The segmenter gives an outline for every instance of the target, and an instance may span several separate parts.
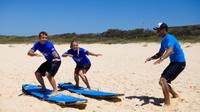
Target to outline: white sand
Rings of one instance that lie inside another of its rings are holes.
[[[176,80],[172,82],[172,86],[177,90],[180,95],[180,98],[171,100],[171,106],[167,107],[159,106],[154,104],[164,105],[163,103],[159,103],[159,99],[163,97],[161,88],[158,84],[158,81],[162,72],[169,62],[168,59],[159,65],[153,65],[153,62],[145,64],[144,62],[146,58],[152,55],[158,51],[160,45],[155,43],[136,43],[134,44],[125,44],[105,45],[101,44],[79,45],[82,47],[86,48],[90,51],[103,54],[103,57],[90,57],[92,64],[91,68],[87,75],[92,88],[106,91],[124,93],[126,96],[121,97],[122,101],[116,103],[103,100],[98,100],[71,93],[64,91],[62,93],[77,97],[88,99],[87,107],[82,110],[67,107],[63,108],[58,105],[39,100],[36,98],[25,95],[19,95],[22,93],[21,88],[22,84],[29,83],[38,84],[34,76],[34,72],[40,64],[44,61],[44,57],[31,57],[27,56],[27,52],[31,47],[33,45],[18,44],[20,45],[0,45],[0,49],[1,53],[0,57],[1,61],[0,68],[0,112],[72,112],[76,112],[80,111],[85,112],[131,112],[135,111],[142,112],[160,112],[164,111],[177,112],[200,112],[200,70],[198,70],[200,65],[200,44],[192,44],[188,47],[187,43],[182,45],[187,59],[187,68],[180,74]],[[73,72],[75,64],[71,58],[63,58],[60,69],[55,78],[59,82],[63,81],[68,82],[74,82],[73,77]],[[56,45],[56,48],[61,55],[65,50],[69,48],[69,45]],[[52,88],[49,83],[45,77],[45,82],[48,88]],[[81,80],[81,85],[85,86],[82,82]]]

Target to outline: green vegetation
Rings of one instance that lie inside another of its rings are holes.
[[[123,43],[142,42],[158,42],[162,39],[158,37],[157,38],[156,32],[148,29],[143,29],[125,30],[114,29],[110,29],[106,31],[101,33],[78,34],[74,33],[68,33],[64,34],[52,35],[48,39],[58,44],[67,43],[68,43],[73,40],[76,40],[81,42],[82,43],[103,43],[108,44]],[[187,26],[170,27],[169,29],[169,32],[177,37],[180,41],[185,42],[192,42],[190,43],[200,42],[200,25],[189,25]],[[24,37],[16,36],[8,36],[0,35],[0,44],[28,43],[32,43],[37,40],[37,36],[22,36]]]

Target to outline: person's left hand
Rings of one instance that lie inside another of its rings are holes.
[[[103,55],[101,54],[96,54],[96,57],[101,56]]]
[[[158,59],[158,60],[153,63],[155,64],[160,64],[163,60],[162,59]]]

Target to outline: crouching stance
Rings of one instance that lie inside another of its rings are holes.
[[[72,41],[70,47],[70,49],[65,52],[62,56],[63,57],[68,57],[66,56],[72,57],[75,62],[76,62],[76,66],[74,72],[74,79],[76,83],[76,86],[79,87],[79,75],[83,81],[86,85],[88,89],[91,89],[89,82],[85,74],[86,74],[89,69],[90,69],[91,65],[91,63],[88,57],[86,56],[89,55],[95,56],[97,57],[102,55],[100,54],[96,54],[89,51],[85,49],[79,47],[77,42],[76,41]]]
[[[149,58],[147,58],[145,62],[152,61],[150,60],[159,59],[153,64],[159,64],[164,60],[169,57],[170,57],[170,63],[163,72],[160,79],[159,83],[161,86],[163,91],[164,97],[164,101],[165,105],[170,105],[170,101],[169,94],[170,92],[174,98],[178,97],[178,95],[173,89],[170,85],[173,80],[183,71],[186,65],[184,54],[182,49],[177,39],[166,31],[168,31],[168,26],[164,23],[159,23],[157,28],[153,28],[158,31],[156,32],[162,37],[161,46],[161,47],[158,53],[153,56]]]
[[[40,84],[41,84],[42,88],[41,92],[44,92],[46,88],[45,84],[44,83],[43,77],[46,76],[48,79],[53,88],[53,90],[54,92],[50,95],[53,96],[57,94],[57,89],[56,82],[54,78],[54,77],[57,72],[59,68],[61,63],[61,59],[59,55],[51,42],[47,40],[48,38],[48,34],[45,32],[40,32],[39,35],[39,41],[35,42],[35,43],[31,49],[29,50],[28,55],[31,56],[41,56],[34,51],[38,50],[42,53],[46,60],[44,63],[42,63],[36,71],[35,74],[36,78]]]

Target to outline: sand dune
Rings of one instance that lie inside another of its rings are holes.
[[[0,57],[1,61],[0,70],[0,112],[73,112],[80,112],[78,111],[87,112],[131,112],[135,111],[142,112],[200,112],[200,70],[198,70],[200,65],[200,51],[199,53],[200,44],[182,44],[187,60],[187,65],[185,69],[172,84],[181,96],[177,99],[172,99],[172,105],[168,107],[163,107],[163,97],[161,88],[158,84],[158,82],[160,75],[169,62],[168,59],[159,65],[153,65],[153,62],[145,64],[144,62],[147,57],[153,55],[158,50],[160,45],[156,43],[134,43],[132,44],[117,44],[109,45],[99,44],[79,45],[82,47],[86,48],[91,51],[103,54],[103,57],[90,57],[92,64],[91,68],[87,75],[91,84],[92,88],[106,91],[123,93],[126,95],[121,97],[122,102],[114,102],[103,100],[98,100],[71,93],[64,91],[62,93],[81,98],[85,98],[88,99],[87,107],[82,110],[75,108],[67,107],[63,108],[55,104],[50,103],[22,94],[21,88],[22,84],[29,83],[38,84],[34,76],[34,72],[40,64],[44,61],[44,57],[28,57],[26,54],[32,45],[21,44],[15,45],[0,45],[0,49],[1,53]],[[73,72],[75,64],[71,58],[63,58],[61,67],[55,78],[59,82],[63,81],[68,82],[74,82],[73,77]],[[69,48],[69,45],[56,45],[56,48],[61,55],[65,50]],[[52,88],[46,78],[45,82],[48,88]],[[81,81],[81,86],[86,86],[82,83]]]

